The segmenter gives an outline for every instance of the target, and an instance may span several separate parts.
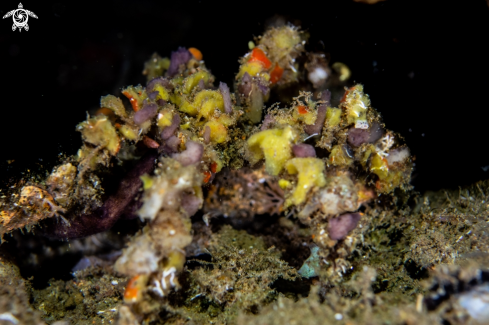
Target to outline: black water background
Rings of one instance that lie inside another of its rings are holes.
[[[196,47],[202,51],[207,65],[220,81],[231,83],[238,66],[237,58],[247,52],[247,42],[262,32],[265,21],[274,15],[284,15],[290,22],[298,22],[312,35],[308,47],[331,53],[332,60],[346,63],[353,72],[353,79],[364,84],[374,106],[382,113],[388,128],[403,134],[417,160],[413,183],[419,191],[469,184],[489,176],[480,168],[489,165],[489,156],[486,149],[489,118],[488,90],[489,56],[489,9],[485,1],[417,1],[391,0],[372,5],[343,1],[256,2],[166,1],[116,1],[82,2],[24,1],[24,8],[33,11],[39,18],[29,18],[30,31],[12,32],[12,18],[0,20],[0,57],[1,67],[0,110],[0,184],[26,170],[49,169],[58,162],[55,157],[60,153],[74,154],[81,143],[79,133],[75,132],[75,125],[85,119],[86,111],[97,109],[101,95],[117,94],[123,85],[144,83],[143,63],[154,51],[166,57],[179,46]],[[18,1],[3,1],[0,5],[0,16],[17,7]]]

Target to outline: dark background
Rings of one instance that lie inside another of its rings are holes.
[[[86,111],[97,108],[101,95],[117,94],[123,85],[144,83],[145,79],[141,74],[144,62],[154,51],[165,57],[179,46],[196,47],[202,51],[206,64],[220,81],[231,82],[238,68],[237,58],[246,53],[248,41],[261,34],[268,18],[281,14],[290,22],[300,23],[311,35],[307,50],[323,50],[330,53],[332,60],[346,63],[353,72],[352,79],[364,84],[374,107],[382,113],[387,127],[403,134],[417,160],[413,183],[419,191],[464,185],[489,177],[480,167],[489,165],[488,144],[489,118],[489,10],[486,1],[415,1],[389,0],[370,5],[350,1],[282,2],[249,1],[220,3],[204,1],[139,1],[59,2],[23,1],[24,8],[33,11],[39,18],[29,18],[30,31],[12,32],[12,17],[0,21],[1,100],[0,105],[0,183],[26,170],[50,169],[57,161],[58,153],[74,154],[81,143],[79,133],[75,132],[75,125],[86,118]],[[17,7],[19,1],[1,1],[0,16]]]

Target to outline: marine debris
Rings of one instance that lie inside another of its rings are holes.
[[[78,264],[73,282],[53,281],[48,289],[19,288],[32,296],[32,319],[53,322],[59,320],[100,323],[116,321],[120,324],[210,324],[282,323],[295,317],[297,324],[311,324],[327,318],[340,324],[364,324],[367,318],[372,323],[409,324],[440,323],[461,324],[470,319],[481,322],[488,321],[487,306],[488,266],[475,261],[468,276],[461,265],[443,270],[434,266],[443,263],[455,264],[472,253],[489,254],[486,182],[457,195],[449,194],[443,200],[438,195],[421,197],[409,186],[414,160],[401,135],[387,128],[361,84],[349,84],[350,70],[340,61],[330,66],[324,53],[306,53],[307,34],[291,24],[271,28],[249,45],[249,52],[242,56],[233,86],[218,81],[207,68],[199,49],[179,47],[168,59],[155,54],[144,66],[148,84],[125,87],[120,97],[109,95],[100,98],[101,114],[88,117],[76,127],[84,139],[81,149],[53,170],[43,182],[21,181],[0,198],[0,237],[6,239],[18,229],[54,239],[76,239],[107,231],[120,220],[141,219],[140,230],[130,238],[114,263],[94,257]],[[8,289],[2,289],[0,317],[21,317],[2,302]],[[424,288],[419,280],[430,276],[434,284]],[[282,100],[266,107],[272,93]],[[301,85],[292,97],[290,85]],[[449,282],[452,289],[439,292]],[[462,314],[448,314],[454,308]],[[457,283],[464,280],[463,291]]]

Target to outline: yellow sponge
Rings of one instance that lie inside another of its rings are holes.
[[[288,161],[285,166],[289,174],[298,174],[298,183],[292,194],[292,196],[287,199],[285,206],[298,205],[304,202],[307,194],[311,188],[315,186],[320,187],[326,185],[326,180],[324,174],[325,167],[324,163],[321,159],[309,157],[307,158],[294,158]]]
[[[205,129],[205,126],[209,126],[210,130],[210,141],[216,143],[222,143],[226,141],[227,139],[227,135],[228,135],[226,127],[221,123],[217,120],[211,120],[206,123],[204,127]]]
[[[293,140],[297,137],[294,131],[289,125],[285,129],[272,129],[259,132],[251,136],[247,141],[251,154],[250,161],[254,164],[265,157],[265,168],[267,173],[274,176],[279,174],[282,170],[287,160],[293,157],[291,148]]]

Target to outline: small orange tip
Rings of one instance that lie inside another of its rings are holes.
[[[249,61],[250,62],[260,62],[263,66],[265,69],[269,69],[271,67],[272,63],[268,58],[265,53],[264,51],[257,47],[256,47],[252,49],[251,55]]]
[[[214,173],[216,173],[217,169],[217,164],[216,162],[212,162],[210,166],[211,171]]]
[[[208,183],[212,175],[211,172],[207,171],[205,171],[204,174],[204,178],[203,182],[206,183]]]
[[[127,91],[123,91],[122,94],[129,99],[129,100],[134,111],[137,112],[139,109],[139,105],[137,100]]]
[[[112,116],[114,115],[114,112],[110,109],[105,107],[101,107],[103,108],[98,109],[95,114],[95,115],[99,115]]]
[[[203,59],[203,55],[202,55],[201,51],[196,48],[192,47],[191,46],[188,50],[194,57],[196,60],[201,61]]]
[[[342,97],[340,101],[340,103],[344,103],[345,102],[348,95],[351,90],[351,88],[347,89],[345,89],[345,92]]]
[[[124,300],[126,303],[135,302],[140,298],[141,294],[141,284],[139,280],[140,280],[140,275],[136,275],[128,281],[124,294]]]
[[[298,110],[299,114],[306,114],[308,111],[305,106],[301,105],[299,107],[298,105]]]
[[[285,69],[281,68],[277,63],[272,71],[271,70],[270,77],[270,82],[273,84],[277,83],[281,78]]]

